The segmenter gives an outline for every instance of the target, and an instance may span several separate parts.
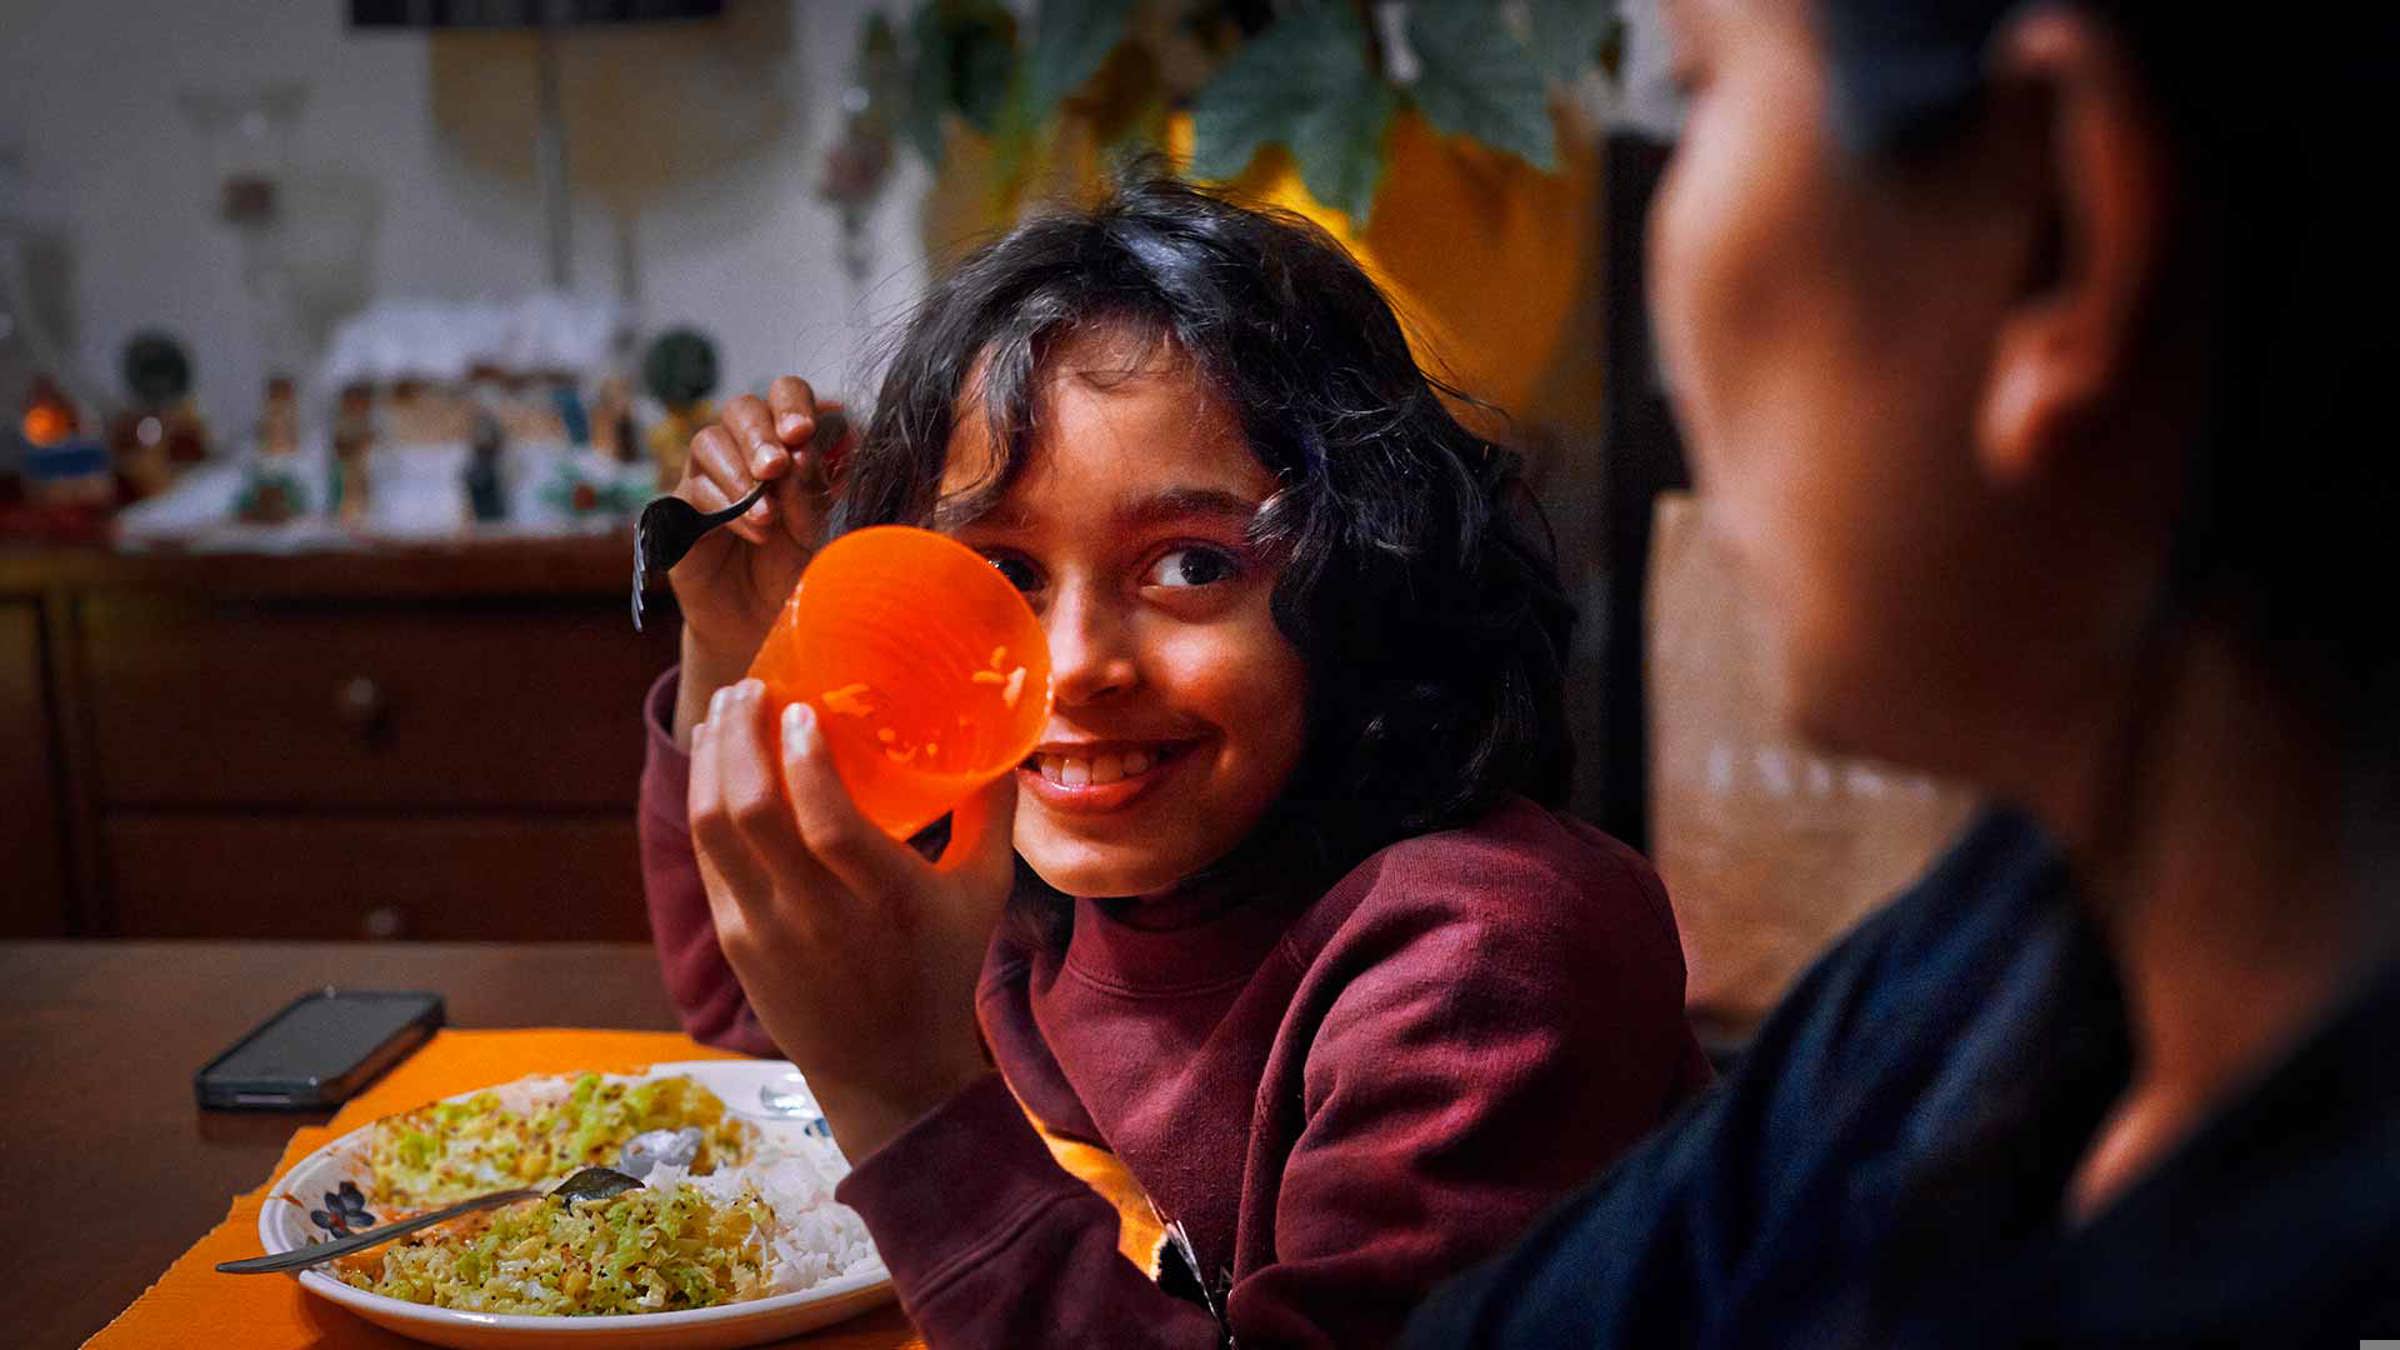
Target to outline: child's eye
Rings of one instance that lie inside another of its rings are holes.
[[[1042,580],[1038,571],[1025,559],[1012,555],[997,555],[990,558],[991,563],[1018,591],[1029,593],[1040,588]]]
[[[1231,554],[1221,550],[1195,546],[1174,548],[1154,562],[1143,580],[1143,585],[1177,588],[1206,586],[1231,579],[1238,574],[1239,564]]]

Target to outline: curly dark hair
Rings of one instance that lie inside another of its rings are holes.
[[[1465,824],[1514,794],[1559,803],[1572,765],[1561,680],[1574,613],[1558,579],[1550,541],[1518,478],[1519,458],[1467,430],[1444,402],[1462,396],[1421,368],[1388,301],[1337,241],[1301,218],[1146,174],[1122,183],[1099,204],[1034,218],[969,257],[934,285],[899,334],[869,425],[849,464],[831,524],[834,533],[884,522],[933,522],[941,488],[953,427],[978,395],[1000,463],[975,496],[996,497],[1020,476],[1030,455],[1032,394],[1047,354],[1076,332],[1116,326],[1171,341],[1234,414],[1254,454],[1280,484],[1253,524],[1254,542],[1285,565],[1272,598],[1273,616],[1310,670],[1307,743],[1298,769],[1262,825],[1209,875],[1282,885],[1324,882],[1396,838]]]

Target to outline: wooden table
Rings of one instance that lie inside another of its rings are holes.
[[[331,1114],[203,1112],[195,1106],[191,1075],[216,1052],[299,993],[332,983],[351,988],[430,989],[446,995],[450,1024],[465,1027],[562,1026],[672,1031],[677,1025],[649,947],[639,944],[412,944],[88,941],[0,943],[0,1170],[0,1230],[12,1234],[13,1283],[42,1297],[18,1300],[6,1341],[19,1347],[72,1346],[99,1329],[225,1214],[232,1197],[265,1181],[294,1128],[327,1121]]]

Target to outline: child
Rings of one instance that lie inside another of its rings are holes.
[[[780,477],[767,503],[677,568],[687,659],[654,696],[643,838],[656,934],[673,991],[695,1035],[791,1057],[809,1077],[855,1169],[839,1193],[866,1218],[914,1321],[935,1346],[1371,1344],[1391,1337],[1411,1304],[1657,1124],[1707,1076],[1681,1015],[1682,959],[1663,891],[1637,854],[1551,809],[1567,773],[1560,672],[1570,615],[1548,559],[1504,510],[1514,462],[1452,419],[1372,283],[1319,231],[1170,183],[1022,226],[938,283],[905,331],[866,434],[845,465],[834,530],[899,520],[933,525],[981,551],[1028,596],[1053,648],[1055,711],[1043,743],[1013,777],[959,810],[939,864],[879,835],[848,803],[805,708],[769,727],[744,667],[813,540],[815,456],[793,459],[818,410],[797,380],[696,438],[684,495],[707,508]],[[1055,1162],[1042,1133],[1111,1152],[1187,1245],[1198,1288],[1172,1292],[1119,1254],[1119,1214]]]

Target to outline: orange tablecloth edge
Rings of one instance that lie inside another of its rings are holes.
[[[85,1345],[112,1350],[224,1345],[269,1350],[347,1350],[415,1344],[304,1292],[293,1278],[218,1275],[216,1263],[258,1254],[257,1217],[275,1182],[296,1162],[329,1141],[382,1116],[473,1089],[539,1073],[631,1072],[661,1061],[740,1058],[671,1033],[552,1029],[479,1031],[447,1029],[344,1107],[325,1126],[299,1128],[268,1179],[232,1201],[225,1219],[174,1262],[158,1280]],[[779,1344],[813,1350],[922,1350],[923,1343],[895,1307],[888,1307],[834,1327]]]

